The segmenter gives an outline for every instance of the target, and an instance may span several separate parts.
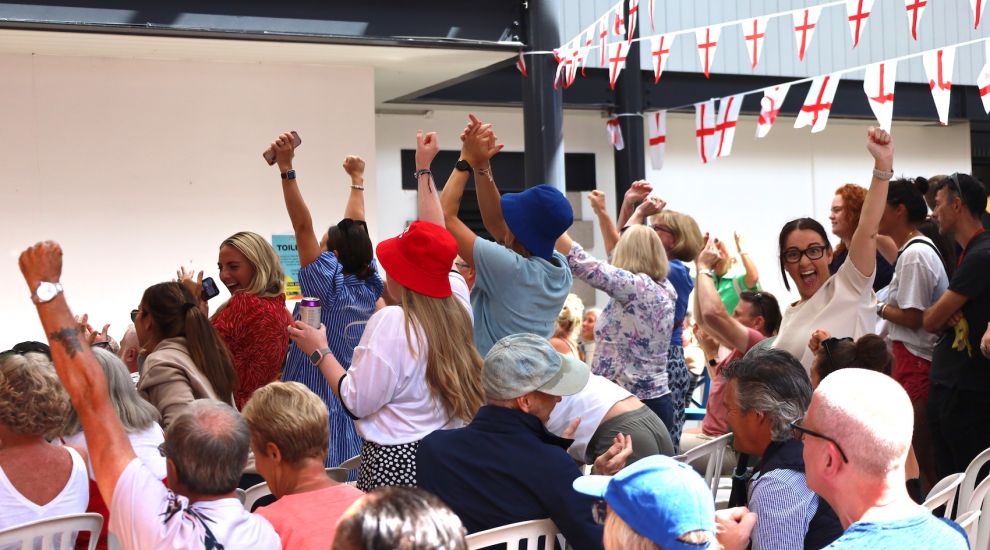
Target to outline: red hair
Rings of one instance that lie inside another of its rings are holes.
[[[857,228],[860,220],[861,213],[865,199],[867,189],[861,186],[850,183],[842,186],[837,189],[835,194],[841,197],[843,202],[843,209],[847,212],[853,228]],[[836,253],[841,254],[846,248],[844,244],[840,242],[836,249]]]

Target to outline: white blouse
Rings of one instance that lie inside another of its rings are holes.
[[[89,500],[89,481],[85,462],[76,450],[68,447],[63,447],[71,456],[72,466],[69,478],[63,489],[51,500],[43,505],[39,505],[23,496],[13,485],[1,467],[0,469],[0,530],[35,521],[64,515],[85,513]]]

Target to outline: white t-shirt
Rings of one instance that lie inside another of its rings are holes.
[[[160,479],[165,479],[167,475],[166,461],[157,448],[164,442],[164,434],[159,424],[153,422],[147,429],[128,434],[131,445],[139,459],[150,469],[152,473]],[[84,432],[80,432],[70,436],[63,437],[64,443],[88,450]],[[87,465],[89,472],[89,477],[95,481],[91,460],[87,459]]]
[[[110,506],[110,531],[117,539],[124,550],[183,549],[209,549],[222,547],[226,550],[248,549],[253,550],[281,550],[281,542],[272,525],[262,517],[245,511],[239,500],[235,498],[189,503],[185,497],[175,495],[163,485],[139,459],[135,458],[127,466],[118,479]]]
[[[948,278],[941,260],[934,248],[931,240],[923,236],[910,239],[901,250],[895,265],[895,272],[886,293],[887,304],[903,309],[917,309],[923,311],[935,303],[948,287]],[[885,325],[889,341],[902,343],[914,355],[931,361],[937,335],[926,331],[921,327],[915,330],[888,321]]]
[[[568,449],[568,453],[576,460],[584,464],[586,450],[591,438],[610,409],[617,403],[633,395],[625,389],[604,377],[592,374],[583,390],[576,394],[562,397],[561,401],[554,407],[547,423],[547,430],[559,436],[574,418],[580,416],[581,421],[573,437],[574,442]]]
[[[54,498],[44,505],[39,505],[23,496],[13,485],[0,467],[0,531],[5,529],[26,523],[59,516],[84,513],[89,503],[89,483],[83,458],[73,449],[64,447],[71,457],[72,465],[70,476],[65,486]],[[70,543],[67,547],[71,548],[75,545]],[[18,544],[13,548],[19,548]]]
[[[859,273],[851,259],[847,259],[835,274],[831,276],[815,294],[807,300],[789,306],[784,313],[779,333],[772,347],[787,351],[799,359],[809,373],[815,356],[808,347],[812,332],[821,328],[836,338],[851,337],[855,339],[875,331],[877,320],[875,295],[872,288],[875,272],[869,276]]]
[[[351,365],[340,386],[340,397],[346,408],[356,417],[355,426],[358,433],[364,439],[383,445],[396,445],[418,441],[435,430],[458,428],[464,425],[461,419],[449,419],[440,401],[433,397],[426,382],[427,349],[419,345],[419,330],[410,331],[414,353],[410,353],[410,344],[406,336],[404,310],[398,306],[389,306],[378,311],[369,319],[359,345],[355,348]],[[471,310],[468,289],[463,277],[452,271],[450,278],[453,293],[465,308],[470,318]]]

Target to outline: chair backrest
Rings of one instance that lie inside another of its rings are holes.
[[[990,449],[986,449],[974,458],[964,472],[966,476],[959,489],[959,499],[958,499],[960,510],[957,511],[960,513],[966,511],[961,508],[967,505],[971,500],[973,492],[978,480],[978,474],[981,468],[988,462],[990,462]]]
[[[944,505],[946,509],[943,517],[951,519],[953,516],[954,503],[959,487],[965,478],[965,473],[956,473],[945,477],[934,486],[927,496],[923,505],[932,511]]]
[[[326,468],[327,476],[331,479],[340,483],[344,483],[348,481],[350,470],[344,468],[338,467],[334,468]]]
[[[240,488],[236,488],[235,491],[235,495],[242,505],[244,504],[246,496],[246,492],[245,490]]]
[[[550,519],[543,519],[520,522],[499,527],[466,536],[469,550],[477,550],[491,546],[505,544],[508,550],[519,550],[521,541],[526,541],[526,549],[531,550],[538,549],[538,542],[541,537],[545,537],[544,548],[552,548],[552,540],[556,537],[560,538],[561,549],[566,547],[557,527]]]
[[[48,518],[24,524],[0,531],[0,547],[21,543],[22,548],[33,548],[36,540],[40,539],[40,550],[69,550],[73,548],[76,533],[83,531],[90,532],[89,550],[95,550],[103,524],[103,518],[100,514],[92,513],[82,513]]]
[[[674,459],[689,465],[707,456],[707,462],[704,477],[712,493],[714,499],[717,494],[724,456],[732,440],[732,434],[728,433],[692,449],[681,455],[675,456]]]
[[[979,523],[979,518],[982,513],[978,510],[971,510],[962,514],[956,518],[956,522],[961,526],[966,533],[971,549],[977,549],[977,532]]]
[[[963,514],[970,511],[981,511],[985,521],[979,522],[975,544],[971,542],[971,548],[985,550],[990,550],[990,519],[985,519],[990,517],[990,498],[987,497],[990,492],[990,475],[981,481],[976,487],[973,492],[968,503],[960,500],[960,508],[959,512]]]
[[[348,470],[355,470],[359,468],[361,463],[361,455],[357,455],[342,462],[338,467]]]
[[[272,494],[268,486],[267,482],[262,482],[249,488],[245,491],[244,506],[245,510],[251,512],[254,505],[260,498]]]

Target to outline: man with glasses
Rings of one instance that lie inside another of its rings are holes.
[[[933,217],[938,224],[940,233],[951,237],[961,249],[956,270],[952,276],[947,290],[923,315],[923,325],[926,330],[940,335],[933,352],[931,369],[928,412],[935,455],[936,474],[940,478],[952,473],[964,471],[971,460],[990,445],[990,358],[990,349],[981,349],[981,339],[987,330],[990,317],[990,233],[985,233],[980,219],[987,202],[986,189],[980,181],[966,174],[954,174],[937,182]]]
[[[883,550],[929,549],[964,550],[969,547],[965,532],[955,523],[932,515],[930,511],[912,500],[906,489],[905,464],[913,433],[913,415],[910,400],[904,389],[889,376],[865,369],[847,368],[833,373],[824,379],[814,393],[805,420],[793,424],[795,435],[804,441],[803,455],[808,487],[830,504],[841,521],[846,532],[827,548]]]

